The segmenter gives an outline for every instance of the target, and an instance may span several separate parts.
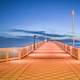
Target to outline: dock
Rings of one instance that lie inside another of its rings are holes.
[[[55,41],[47,41],[49,42],[44,42],[40,45],[41,46],[37,45],[37,48],[29,53],[28,55],[27,50],[26,51],[23,57],[19,57],[22,55],[18,54],[19,55],[18,59],[9,60],[1,62],[0,65],[0,80],[80,80],[80,60],[75,59],[75,57],[70,55],[66,49],[63,49],[67,47],[65,46],[61,46],[61,43],[59,43]],[[22,51],[24,52],[24,50],[28,47],[24,47],[26,48]],[[68,47],[67,49],[69,50]],[[31,50],[31,47],[30,48]]]

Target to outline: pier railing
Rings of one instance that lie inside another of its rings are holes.
[[[5,61],[7,61],[15,59],[21,59],[26,56],[30,54],[30,53],[34,51],[33,47],[34,49],[34,44],[29,45],[24,47],[16,48],[0,48],[0,62]],[[39,48],[44,42],[37,42],[39,43],[35,43],[35,49]]]
[[[80,59],[80,48],[75,47],[62,43],[64,42],[55,41],[56,44],[62,48],[60,49],[62,49],[67,53],[69,54],[76,59]]]

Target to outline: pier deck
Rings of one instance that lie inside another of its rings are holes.
[[[73,58],[67,53],[63,50],[54,42],[45,42],[42,46],[33,52],[28,55],[29,56],[24,57],[24,59],[18,60],[14,60],[0,63],[0,80],[80,80],[80,61],[78,60],[76,60]]]

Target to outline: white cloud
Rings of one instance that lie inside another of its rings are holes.
[[[22,36],[32,36],[32,34],[30,34],[22,32],[7,32],[9,31],[1,33],[0,32],[0,36],[11,38],[15,37],[16,38]]]

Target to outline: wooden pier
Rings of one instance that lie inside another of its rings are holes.
[[[64,47],[68,47],[64,45],[62,45],[61,43],[53,42],[49,42],[51,41],[42,43],[42,45],[38,45],[36,46],[40,46],[35,49],[37,50],[31,51],[28,55],[27,50],[26,50],[25,54],[22,55],[22,58],[21,55],[19,55],[18,54],[18,59],[10,60],[10,61],[8,60],[4,62],[1,62],[0,65],[0,80],[80,80],[80,60],[75,59],[72,55],[65,50]],[[27,47],[24,47],[26,48],[22,51],[24,52]],[[24,57],[23,55],[25,55]]]

